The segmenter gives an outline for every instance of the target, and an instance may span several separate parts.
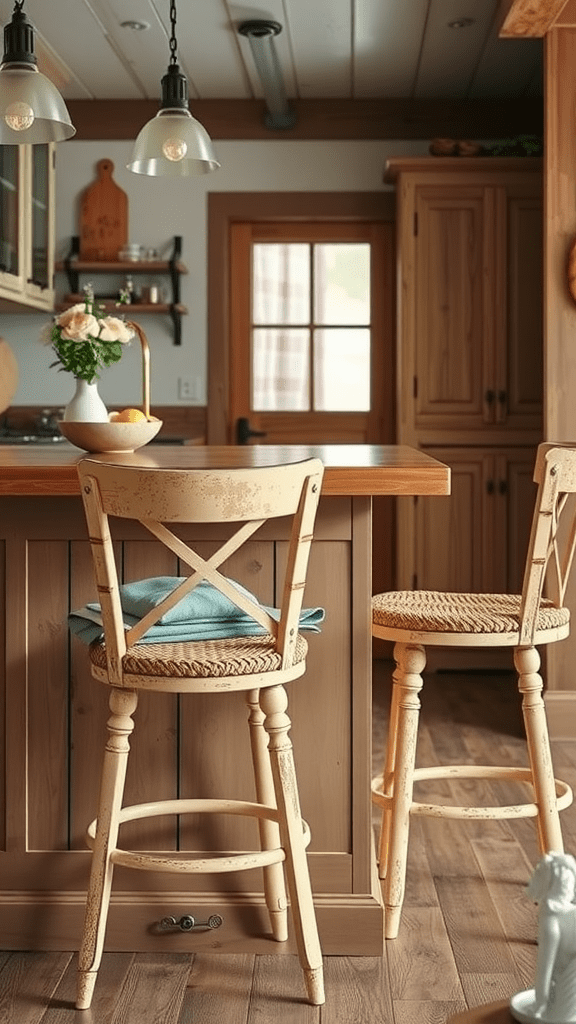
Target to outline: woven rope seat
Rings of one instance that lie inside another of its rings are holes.
[[[281,666],[281,654],[274,649],[275,639],[269,635],[161,644],[139,644],[127,649],[122,661],[122,666],[125,673],[181,678],[198,677],[202,678],[246,675],[278,671]],[[90,661],[101,669],[106,669],[106,648],[104,642],[95,642],[90,647]],[[308,648],[307,641],[299,634],[294,657],[294,665],[304,661]]]
[[[420,631],[481,634],[490,633],[515,633],[519,631],[520,595],[451,593],[428,591],[400,591],[376,595],[372,601],[373,624],[399,629]],[[566,607],[555,607],[551,601],[542,598],[540,605],[536,627],[537,631],[552,629],[569,623],[570,613]]]

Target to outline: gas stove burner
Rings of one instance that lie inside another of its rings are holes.
[[[62,443],[66,440],[62,434],[33,433],[24,431],[9,430],[0,435],[0,445],[49,445]]]

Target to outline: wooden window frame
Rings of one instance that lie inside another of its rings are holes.
[[[395,222],[395,194],[390,192],[320,192],[208,193],[208,385],[207,442],[214,445],[230,443],[227,416],[229,392],[230,340],[229,276],[230,260],[230,224],[234,222],[287,221],[365,222],[370,221]],[[389,289],[386,305],[390,315],[384,339],[386,350],[383,356],[395,381],[394,279],[382,281],[382,289]],[[394,401],[385,409],[385,421],[382,425],[382,439],[394,440]]]

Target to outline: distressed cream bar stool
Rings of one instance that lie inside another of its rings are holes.
[[[285,872],[298,952],[311,1004],[324,1003],[322,960],[306,854],[310,833],[300,814],[284,685],[304,674],[307,645],[298,628],[310,548],[323,473],[322,463],[316,459],[288,465],[247,469],[173,470],[109,464],[97,457],[82,459],[78,468],[101,607],[104,637],[89,644],[92,676],[111,687],[109,719],[97,818],[88,829],[88,842],[93,851],[83,937],[80,951],[77,1009],[89,1008],[102,955],[114,865],[164,872],[224,872],[263,867],[265,896],[275,940],[287,939],[287,902],[284,878]],[[257,801],[179,799],[121,807],[134,713],[140,689],[178,693],[220,693],[245,690],[249,710],[250,738]],[[117,846],[121,822],[169,814],[187,814],[211,811],[252,816],[258,820],[261,850],[199,858],[130,852]],[[174,580],[175,590],[125,632],[109,516],[137,520],[191,569],[189,576]],[[218,567],[248,540],[269,518],[292,517],[279,621],[222,575]],[[203,641],[142,643],[143,633],[204,580],[260,625],[260,634]],[[207,560],[181,540],[166,523],[230,523],[229,538]]]
[[[374,596],[372,606],[372,635],[395,642],[393,686],[388,737],[383,774],[372,781],[372,800],[383,808],[379,848],[379,875],[384,879],[385,937],[394,939],[398,932],[404,894],[410,814],[470,819],[537,817],[540,852],[564,851],[558,812],[572,803],[572,791],[566,783],[554,780],[537,647],[563,639],[569,634],[569,610],[562,605],[576,542],[576,518],[574,512],[576,485],[576,449],[541,443],[538,449],[534,479],[539,484],[521,596],[508,595],[422,592],[390,592]],[[513,646],[525,726],[530,767],[455,765],[415,769],[419,709],[426,645],[462,647]],[[414,802],[412,789],[415,781],[454,777],[517,780],[531,784],[533,802],[507,807],[455,807]],[[563,522],[560,543],[559,524],[561,514],[569,508],[570,523]],[[551,596],[542,598],[545,577]]]

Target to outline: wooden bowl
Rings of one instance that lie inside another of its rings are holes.
[[[61,432],[70,442],[79,448],[92,453],[105,453],[132,452],[150,442],[159,431],[162,425],[162,420],[142,421],[133,423],[123,422],[90,422],[68,421],[63,420],[58,423]]]

